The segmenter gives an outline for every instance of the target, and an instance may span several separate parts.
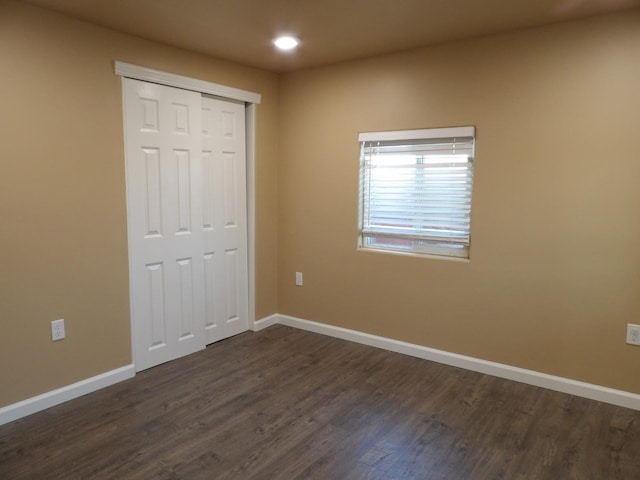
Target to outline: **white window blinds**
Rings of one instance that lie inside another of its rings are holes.
[[[370,248],[461,257],[468,257],[470,241],[470,228],[475,132],[474,127],[366,133],[360,134],[361,148],[361,158],[360,247]]]

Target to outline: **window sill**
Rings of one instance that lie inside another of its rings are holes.
[[[470,259],[468,258],[425,253],[411,252],[404,252],[398,251],[379,248],[363,247],[358,247],[356,251],[361,252],[381,253],[399,256],[412,257],[427,259],[450,261],[458,263],[470,263]]]

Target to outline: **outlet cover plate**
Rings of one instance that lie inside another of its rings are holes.
[[[626,343],[633,345],[640,345],[640,325],[631,324],[627,324],[627,332]]]
[[[58,319],[60,320],[55,320],[51,322],[51,327],[52,341],[57,341],[62,340],[66,337],[65,330],[64,319]]]

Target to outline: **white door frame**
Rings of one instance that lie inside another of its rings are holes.
[[[256,106],[261,103],[261,95],[256,93],[193,78],[156,70],[122,62],[114,61],[114,72],[118,76],[160,84],[213,95],[233,100],[245,102],[246,158],[247,206],[247,220],[248,288],[249,304],[248,329],[253,331],[255,323],[255,132]],[[134,325],[130,316],[132,339],[132,355],[134,352]]]

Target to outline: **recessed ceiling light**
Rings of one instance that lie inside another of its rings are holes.
[[[297,47],[299,43],[298,39],[292,36],[281,36],[274,39],[273,42],[276,47],[281,50],[291,50]]]

